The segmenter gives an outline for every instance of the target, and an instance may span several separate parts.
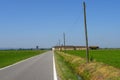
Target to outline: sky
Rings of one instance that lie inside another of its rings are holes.
[[[37,46],[37,45],[41,48],[49,48],[59,44],[59,39],[62,46],[63,42],[63,34],[65,31],[66,37],[66,45],[71,45],[84,46],[85,44],[84,24],[83,5],[83,1],[86,1],[87,22],[89,45],[90,46],[99,46],[102,48],[120,48],[120,0],[0,0],[0,48],[33,48]]]

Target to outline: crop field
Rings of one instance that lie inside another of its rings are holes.
[[[0,68],[10,65],[24,59],[37,55],[42,53],[46,51],[38,50],[1,50],[0,53]]]
[[[118,49],[108,49],[104,50],[105,49],[101,50],[90,50],[89,54],[90,52],[90,58],[93,62],[93,59],[95,61],[104,63],[108,65],[113,66],[117,68],[120,68],[120,50]],[[81,50],[77,51],[78,50],[71,50],[73,51],[69,50],[64,52],[74,55],[79,56],[83,58],[87,57],[86,56],[86,51],[85,50]]]

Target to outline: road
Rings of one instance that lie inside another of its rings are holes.
[[[0,72],[0,80],[54,80],[53,77],[53,53],[54,52],[51,51],[47,52],[43,54],[41,54],[37,56],[31,58],[27,60],[21,62],[12,66],[8,67],[4,69],[1,69]]]

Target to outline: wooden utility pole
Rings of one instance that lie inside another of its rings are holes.
[[[86,60],[88,64],[89,62],[89,53],[88,40],[87,27],[86,14],[86,6],[85,2],[83,2],[84,12],[84,22],[85,32],[86,44]]]
[[[40,49],[39,48],[39,46],[36,46],[36,50]]]
[[[59,38],[59,46],[61,46],[61,43]]]
[[[65,51],[66,42],[65,38],[66,40],[65,35],[65,33],[63,33],[63,37],[64,45],[64,49]]]

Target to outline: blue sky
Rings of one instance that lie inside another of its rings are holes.
[[[85,45],[84,28],[83,21],[83,7],[82,2],[85,1],[85,0],[0,0],[0,48],[34,48],[37,44],[41,47],[51,47],[58,44],[58,40],[60,39],[62,45],[63,41],[63,32],[67,33],[66,34],[66,44],[69,45]],[[120,36],[119,38],[120,32],[120,5],[120,0],[87,0],[86,1],[87,9],[87,23],[88,27],[89,45],[97,45],[101,47],[117,48],[120,47]]]

